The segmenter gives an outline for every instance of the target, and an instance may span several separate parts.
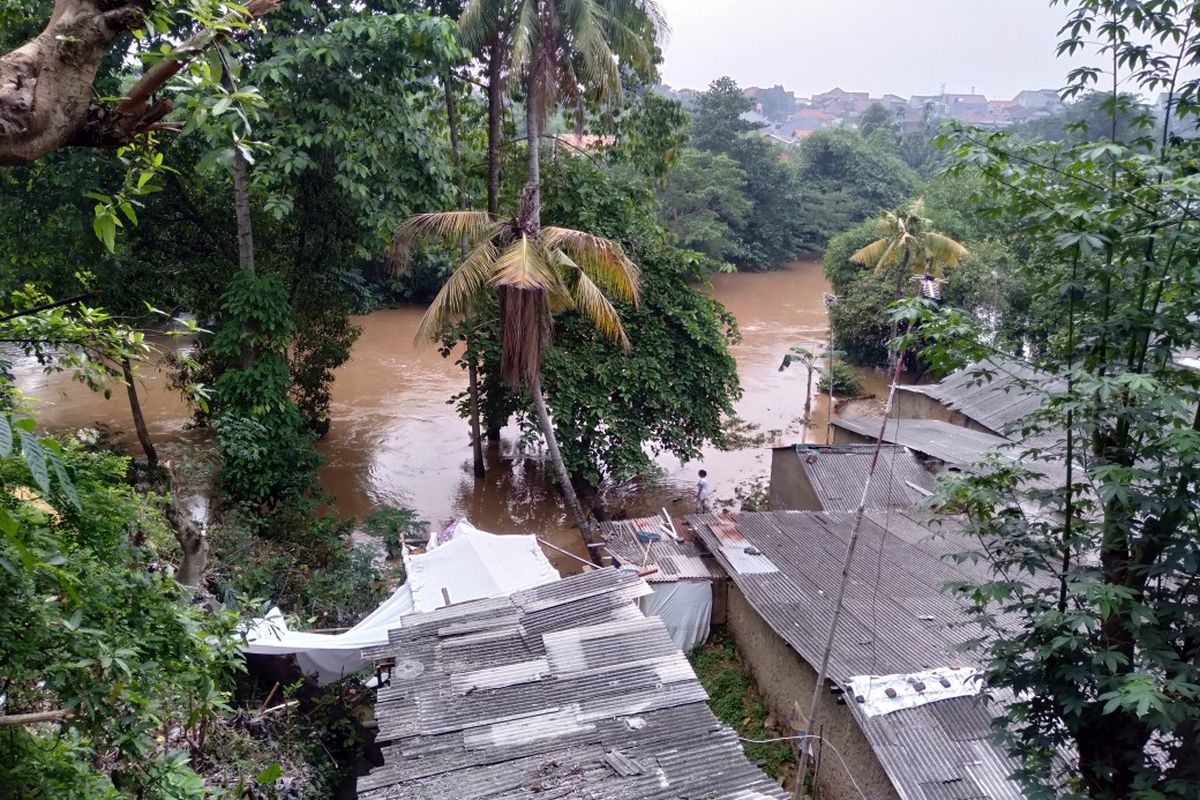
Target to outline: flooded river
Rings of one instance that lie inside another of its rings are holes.
[[[320,477],[341,513],[360,517],[382,506],[408,506],[435,525],[464,514],[481,528],[498,532],[533,531],[581,555],[579,538],[558,501],[536,450],[525,458],[518,449],[518,430],[506,429],[500,446],[488,448],[488,476],[480,482],[473,477],[468,427],[446,400],[465,387],[465,373],[431,346],[413,340],[423,308],[413,307],[379,311],[356,321],[364,328],[350,359],[335,375],[331,430],[320,447],[327,460]],[[738,508],[737,491],[769,478],[771,443],[805,441],[825,442],[825,398],[814,401],[815,428],[805,431],[800,422],[804,404],[805,370],[801,364],[781,373],[778,366],[789,347],[800,345],[819,351],[827,338],[827,318],[821,295],[829,289],[818,262],[797,262],[778,272],[714,275],[710,291],[738,318],[744,340],[733,349],[744,393],[736,412],[750,427],[744,434],[765,442],[730,451],[706,450],[699,460],[684,464],[668,456],[659,459],[662,475],[655,483],[606,488],[605,501],[611,512],[633,515],[651,513],[664,506],[677,513],[689,513],[697,469],[707,469],[718,507]],[[122,433],[122,441],[136,447],[123,390],[107,401],[61,375],[43,375],[35,363],[21,361],[16,366],[18,386],[39,399],[38,421],[52,431],[101,424]],[[169,443],[200,436],[186,431],[187,411],[177,396],[166,390],[162,376],[144,368],[138,387],[154,440]],[[868,393],[882,394],[885,380],[872,372],[863,374]]]

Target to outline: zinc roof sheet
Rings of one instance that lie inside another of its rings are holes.
[[[971,664],[959,647],[979,631],[968,624],[959,604],[941,590],[949,582],[986,578],[985,566],[951,562],[946,555],[972,549],[957,520],[943,518],[940,526],[917,510],[881,510],[865,512],[851,569],[839,630],[830,659],[829,678],[840,685],[852,676],[910,673],[952,664]],[[762,619],[810,665],[819,664],[837,593],[846,545],[854,525],[854,513],[788,511],[735,514],[721,519],[713,515],[692,516],[688,520]],[[1016,766],[988,736],[994,708],[983,695],[942,701],[871,718],[849,697],[847,703],[902,800],[970,799],[975,800],[1018,800],[1024,796],[1009,778]],[[731,529],[776,565],[776,573],[744,572],[722,554]]]
[[[897,390],[925,394],[999,435],[1017,441],[1048,446],[1059,437],[1052,431],[1025,431],[1031,414],[1043,407],[1048,397],[1065,390],[1065,383],[1057,377],[1011,360],[994,358],[971,365],[948,376],[937,384],[898,386]]]
[[[606,549],[620,565],[639,568],[643,572],[653,571],[643,577],[649,583],[671,583],[681,581],[712,580],[712,567],[702,548],[692,541],[675,541],[670,535],[661,517],[650,517],[618,521],[603,522],[598,526],[604,539]],[[661,539],[656,542],[641,542],[636,538],[639,531],[658,533]]]
[[[587,573],[501,599],[462,604],[409,618],[374,655],[395,658],[392,683],[378,692],[376,711],[385,764],[358,780],[361,800],[388,800],[419,797],[429,800],[492,800],[531,796],[593,800],[671,799],[702,796],[722,800],[783,800],[788,796],[746,759],[735,733],[716,719],[706,705],[706,694],[659,620],[643,616],[633,603],[650,588],[637,576],[611,569]]]
[[[822,446],[801,444],[793,447],[824,511],[854,511],[858,506],[874,452],[873,445],[844,445]],[[866,505],[869,509],[905,508],[916,506],[934,490],[933,476],[908,449],[893,444],[881,448],[875,477],[870,484]]]

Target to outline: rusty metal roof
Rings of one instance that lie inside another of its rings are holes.
[[[854,511],[858,506],[874,452],[874,445],[834,445],[830,446],[797,444],[794,449],[824,511]],[[870,484],[866,507],[870,509],[907,508],[918,505],[935,489],[932,475],[908,449],[890,444],[881,448],[875,477]]]
[[[898,386],[896,390],[924,394],[935,399],[998,435],[1017,441],[1048,446],[1058,437],[1050,431],[1023,431],[1030,424],[1029,416],[1043,406],[1050,395],[1065,391],[1065,383],[1052,375],[1007,359],[994,358],[968,366],[950,375],[937,384]]]
[[[655,571],[643,576],[649,583],[661,583],[696,580],[711,580],[713,573],[711,558],[706,558],[704,550],[694,541],[674,541],[660,516],[599,523],[599,527],[607,550],[621,566],[638,567],[640,572]],[[656,532],[662,538],[657,542],[640,542],[635,534],[640,531]]]
[[[484,800],[530,796],[592,800],[629,800],[709,797],[718,800],[784,800],[788,796],[746,759],[736,734],[711,714],[703,688],[657,618],[643,616],[634,602],[651,590],[641,578],[611,569],[590,572],[504,598],[471,602],[404,618],[402,626],[390,632],[388,644],[367,654],[395,659],[390,686],[378,690],[376,713],[385,764],[358,780],[360,800]]]
[[[956,563],[945,556],[972,549],[958,520],[943,517],[939,526],[919,510],[867,511],[862,522],[839,629],[829,664],[829,678],[840,685],[853,676],[919,672],[948,664],[971,664],[958,648],[980,632],[969,623],[958,602],[941,590],[946,584],[962,580],[979,581],[987,577],[986,567],[968,562]],[[789,511],[689,517],[689,522],[763,620],[810,665],[819,664],[835,601],[846,545],[854,524],[854,513]],[[847,702],[902,800],[939,800],[944,797],[977,800],[1019,800],[1023,795],[1007,777],[1016,766],[985,734],[982,722],[995,716],[994,708],[980,711],[979,698],[958,698],[869,718],[849,697]],[[772,572],[743,569],[725,554],[739,546],[753,548],[775,568]]]

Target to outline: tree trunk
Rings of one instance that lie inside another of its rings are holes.
[[[481,434],[478,373],[477,361],[468,343],[466,355],[468,362],[469,394],[470,426],[473,450],[474,474],[476,478],[483,478],[487,475],[483,452],[483,440]]]
[[[536,69],[531,68],[526,99],[527,155],[527,177],[526,194],[522,201],[528,203],[528,218],[529,232],[535,235],[540,228],[540,141],[541,119],[540,109],[541,99],[541,80]]]
[[[466,196],[465,177],[462,166],[458,125],[458,118],[453,86],[453,72],[448,68],[444,80],[444,91],[453,168],[455,172],[458,191],[458,207],[461,211],[466,208]]]
[[[239,266],[253,274],[255,271],[253,238],[248,187],[248,164],[241,152],[235,146],[234,153],[233,178],[236,223],[237,227],[238,253]]]
[[[126,383],[131,412],[137,437],[147,459],[148,470],[152,475],[157,469],[157,454],[148,431],[138,396],[130,361],[128,357],[123,357],[121,363],[123,377]]]
[[[141,25],[148,5],[140,0],[56,0],[46,28],[38,36],[14,50],[0,55],[0,166],[26,165],[65,146],[116,147],[130,143],[140,133],[155,130],[178,130],[180,123],[162,121],[174,106],[167,98],[152,102],[153,95],[191,59],[223,39],[205,30],[180,45],[176,53],[183,57],[163,59],[148,69],[120,100],[108,101],[93,99],[93,86],[99,67],[114,41],[122,34]],[[279,0],[250,0],[243,10],[236,10],[217,21],[215,27],[226,27],[273,11]]]
[[[895,301],[902,299],[903,288],[903,284],[908,274],[908,267],[910,260],[910,253],[906,247],[903,258],[898,270],[897,283],[895,293]],[[899,334],[899,320],[893,320],[891,324],[889,342],[889,344],[897,338]],[[889,346],[888,365],[889,369],[895,366],[895,362],[896,354],[891,351]]]
[[[468,362],[470,423],[474,474],[477,479],[487,476],[483,452],[483,442],[480,431],[478,373],[477,363],[470,345],[469,336],[466,341],[466,355]],[[465,177],[462,167],[458,129],[458,119],[452,83],[452,73],[448,68],[444,81],[445,99],[453,165],[455,170],[458,187],[458,209],[465,210],[467,203]],[[462,246],[462,255],[466,257],[466,244],[465,239]]]
[[[501,124],[503,112],[503,93],[504,89],[502,73],[503,53],[499,43],[493,43],[489,48],[488,71],[488,147],[487,210],[494,215],[499,214],[500,152]]]
[[[530,389],[540,427],[543,433],[558,480],[559,487],[565,498],[569,510],[574,517],[585,543],[589,545],[594,541],[590,522],[584,514],[560,451],[541,387],[540,376],[534,379]]]
[[[166,462],[167,472],[171,479],[172,499],[166,511],[166,517],[173,530],[180,545],[182,553],[181,561],[175,579],[182,585],[197,588],[202,585],[209,549],[209,543],[203,528],[194,521],[180,503],[175,492],[176,483],[170,462]]]

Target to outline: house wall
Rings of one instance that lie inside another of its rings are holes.
[[[817,673],[772,630],[750,605],[735,584],[729,582],[727,603],[727,627],[753,674],[757,684],[782,727],[803,730]],[[876,800],[900,800],[898,795],[848,708],[837,704],[833,696],[827,693],[823,699],[818,733],[826,743],[816,742],[814,748],[820,759],[816,771],[817,786],[822,800],[862,800],[847,776],[847,768],[866,797]],[[832,748],[840,753],[845,762],[845,768]]]
[[[821,511],[822,508],[814,489],[801,463],[799,455],[793,447],[772,449],[771,474],[769,489],[769,504],[772,511],[793,510]]]
[[[895,400],[897,417],[904,419],[926,419],[942,421],[972,430],[997,436],[1001,434],[975,421],[957,410],[949,408],[939,401],[922,393],[897,389]]]

